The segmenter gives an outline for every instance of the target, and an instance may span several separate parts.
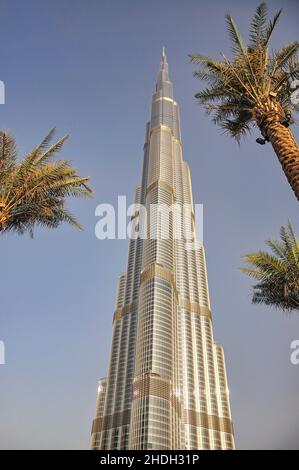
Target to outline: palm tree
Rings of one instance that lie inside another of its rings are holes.
[[[68,137],[67,135],[51,145],[52,140],[55,129],[52,129],[42,142],[35,148],[21,161],[17,162],[17,156],[15,139],[8,132],[0,131],[0,232],[15,231],[22,234],[28,230],[32,236],[34,226],[38,225],[56,229],[63,222],[67,222],[78,228],[82,228],[75,218],[65,207],[65,197],[70,196],[79,196],[84,197],[91,196],[92,191],[88,183],[89,177],[80,177],[67,160],[51,161],[56,153],[61,150]]]
[[[269,50],[269,43],[282,11],[278,11],[272,21],[267,22],[267,7],[265,3],[261,3],[257,8],[252,20],[249,35],[249,44],[245,45],[234,21],[230,14],[226,15],[227,26],[232,45],[232,57],[231,61],[223,53],[220,61],[207,56],[198,54],[190,54],[191,62],[199,65],[199,69],[194,72],[194,76],[208,83],[207,87],[195,95],[199,102],[213,118],[214,123],[218,125],[240,143],[241,137],[251,131],[252,126],[258,126],[262,135],[256,142],[260,144],[270,142],[282,166],[284,172],[298,200],[299,200],[299,148],[289,127],[293,121],[292,114],[293,106],[291,96],[294,91],[292,87],[292,81],[299,78],[299,66],[298,55],[299,43],[295,41],[288,44],[274,52]]]
[[[243,272],[260,281],[257,285],[253,286],[254,291],[252,301],[259,304],[262,303],[279,308],[286,311],[299,310],[299,241],[290,222],[287,228],[281,227],[280,233],[281,241],[270,239],[266,241],[273,254],[264,251],[248,254],[243,257],[248,266],[241,268]]]

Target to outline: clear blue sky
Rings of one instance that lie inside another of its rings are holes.
[[[1,0],[0,40],[1,52],[0,79],[6,83],[6,104],[0,107],[0,126],[10,130],[16,137],[21,155],[32,148],[56,124],[59,135],[70,132],[71,138],[61,155],[71,159],[80,172],[91,176],[96,195],[93,200],[69,202],[84,226],[84,233],[65,226],[56,231],[36,230],[34,239],[10,234],[0,238],[1,255],[0,338],[6,345],[6,365],[0,367],[0,448],[88,448],[91,423],[95,406],[97,379],[105,374],[108,361],[117,276],[124,268],[127,257],[127,241],[98,241],[94,234],[96,204],[103,202],[115,203],[118,194],[131,196],[140,179],[145,122],[149,119],[150,102],[162,48],[166,46],[171,78],[174,83],[175,96],[180,104],[184,157],[190,163],[195,202],[204,204],[204,231],[214,323],[215,339],[223,343],[225,350],[237,447],[242,448],[299,448],[299,367],[290,364],[290,342],[299,338],[299,315],[288,317],[277,311],[251,305],[250,292],[251,281],[239,272],[242,254],[260,248],[267,236],[278,236],[279,227],[290,218],[299,232],[298,206],[270,146],[258,146],[253,135],[240,148],[226,137],[205,117],[193,98],[200,85],[193,77],[187,54],[193,51],[215,55],[229,48],[224,19],[227,8],[232,12],[244,34],[257,2],[181,0],[46,0]],[[299,7],[297,1],[268,1],[271,14],[283,5],[284,13],[273,41],[275,47],[297,38]]]

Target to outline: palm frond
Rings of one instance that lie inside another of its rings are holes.
[[[288,44],[284,46],[278,51],[274,54],[270,68],[270,72],[273,77],[276,72],[281,70],[284,71],[289,71],[292,59],[295,59],[299,48],[299,44],[298,40]]]
[[[28,231],[31,235],[35,226],[44,226],[50,228],[57,228],[62,222],[67,222],[76,227],[81,228],[80,224],[72,214],[65,207],[66,197],[89,197],[93,194],[89,182],[89,177],[81,177],[67,160],[52,161],[55,154],[61,150],[68,136],[65,136],[50,146],[54,130],[53,128],[43,141],[21,161],[13,166],[3,178],[3,172],[0,171],[0,232],[13,231],[22,234]]]
[[[286,266],[284,262],[276,257],[268,253],[269,252],[259,251],[259,252],[248,254],[243,256],[245,262],[250,265],[253,265],[259,269],[263,274],[263,279],[266,279],[271,276],[279,276],[285,273]]]
[[[286,256],[285,248],[284,244],[274,239],[269,239],[265,241],[266,244],[272,251],[277,257],[284,261],[286,261],[287,257]]]
[[[217,61],[216,61],[212,58],[210,56],[199,54],[188,54],[189,59],[190,57],[190,62],[196,64],[209,64],[207,63],[213,64],[213,63],[217,64]]]
[[[290,220],[289,219],[287,228],[288,232],[288,237],[291,243],[292,247],[297,248],[295,249],[299,250],[299,240],[296,235],[294,228]]]
[[[291,223],[289,222],[287,227],[281,227],[280,234],[281,241],[270,239],[265,242],[269,246],[274,255],[261,251],[243,256],[246,265],[240,271],[261,282],[253,286],[253,295],[252,299],[253,303],[261,303],[285,310],[299,310],[299,241]]]
[[[219,100],[226,97],[227,96],[227,92],[225,90],[222,86],[214,85],[212,85],[208,87],[199,92],[195,95],[196,99],[198,99],[201,104],[203,104],[207,102],[211,102]]]
[[[251,117],[245,118],[245,120],[242,111],[238,111],[235,119],[228,119],[228,118],[223,120],[219,119],[218,122],[220,121],[220,127],[227,133],[232,137],[239,143],[240,143],[242,137],[243,137],[250,132],[250,125]],[[217,120],[217,115],[216,118]]]
[[[52,140],[56,131],[56,127],[53,127],[42,141],[38,146],[38,149],[41,151],[43,151],[47,149],[50,144],[50,143]]]
[[[262,43],[265,39],[266,32],[267,16],[267,6],[265,2],[263,2],[258,6],[254,15],[251,22],[250,31],[249,38],[250,36],[251,43],[255,46],[258,44]]]
[[[266,282],[253,286],[254,291],[252,299],[252,304],[264,304],[283,311],[290,311],[299,309],[299,299],[298,292],[290,291],[292,292],[286,292],[284,283],[277,285],[277,283],[272,283]]]
[[[231,41],[232,49],[233,53],[237,55],[241,54],[242,56],[246,56],[246,52],[247,52],[242,38],[234,21],[230,14],[229,13],[224,17],[226,17],[227,27]]]
[[[4,171],[6,168],[15,163],[17,154],[16,147],[15,139],[7,132],[0,130],[0,171]]]
[[[282,12],[282,9],[280,9],[274,16],[273,20],[269,22],[269,24],[267,28],[266,29],[265,35],[265,39],[264,43],[266,47],[267,46],[271,38],[273,32],[279,20],[280,16]]]
[[[37,160],[38,163],[44,163],[50,159],[52,157],[58,152],[60,151],[69,137],[68,133],[67,135],[64,136],[55,143],[52,145],[41,155],[39,157]]]

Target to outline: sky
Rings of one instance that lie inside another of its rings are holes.
[[[0,238],[0,338],[6,347],[6,364],[0,366],[0,449],[89,449],[91,425],[95,408],[97,380],[106,374],[110,346],[117,277],[125,269],[128,244],[126,240],[98,240],[95,235],[95,207],[102,202],[116,204],[118,195],[126,195],[131,200],[135,187],[140,181],[145,127],[150,111],[150,104],[163,45],[166,49],[175,98],[180,103],[183,153],[191,168],[194,202],[204,204],[204,232],[215,340],[224,344],[236,443],[238,449],[299,449],[299,366],[290,364],[291,342],[299,338],[299,316],[251,304],[251,280],[240,272],[243,254],[263,248],[265,239],[279,236],[279,228],[290,219],[299,233],[298,205],[270,145],[260,146],[255,143],[256,133],[246,139],[240,147],[211,123],[193,97],[202,85],[192,77],[193,68],[187,57],[188,53],[197,52],[220,57],[220,51],[229,54],[229,44],[224,17],[227,10],[231,11],[245,37],[257,1],[184,0],[43,0],[0,0],[0,39],[1,55],[0,78],[6,86],[6,103],[0,106],[0,127],[9,130],[16,137],[20,157],[34,147],[53,126],[57,126],[57,137],[70,132],[70,138],[60,156],[70,159],[81,175],[90,175],[95,192],[94,199],[69,201],[69,207],[84,225],[84,231],[77,231],[68,225],[55,230],[36,229],[34,237],[5,234]],[[284,11],[272,43],[274,48],[298,38],[298,2],[273,0],[268,2],[271,15],[282,6]],[[299,139],[298,124],[293,131]]]

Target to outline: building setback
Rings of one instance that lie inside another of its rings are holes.
[[[141,185],[135,191],[135,203],[144,205],[147,210],[147,238],[130,239],[127,269],[119,278],[108,375],[99,381],[95,418],[93,422],[91,444],[92,449],[152,449],[165,450],[234,449],[234,441],[223,348],[214,342],[204,247],[188,248],[186,240],[173,236],[179,223],[187,225],[186,218],[195,233],[194,213],[170,218],[169,238],[163,236],[163,211],[156,211],[149,221],[150,206],[155,204],[170,208],[174,203],[182,207],[189,204],[193,208],[190,173],[188,165],[182,158],[182,150],[178,104],[173,98],[172,84],[169,79],[167,60],[164,49],[152,101],[151,119],[146,128],[142,177]],[[132,217],[139,217],[139,225],[142,221],[138,212]]]

